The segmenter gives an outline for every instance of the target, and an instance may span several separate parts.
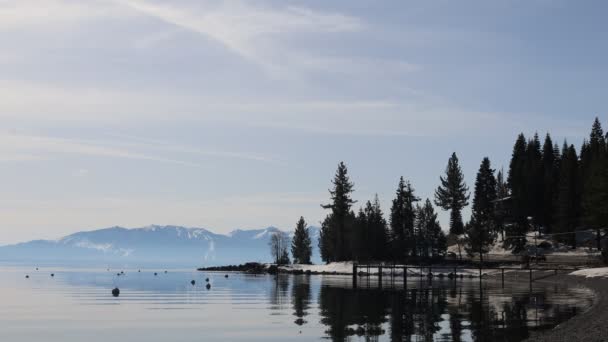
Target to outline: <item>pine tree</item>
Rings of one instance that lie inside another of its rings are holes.
[[[327,263],[329,263],[335,260],[335,252],[333,249],[335,239],[334,232],[331,228],[336,225],[332,222],[334,216],[328,215],[321,224],[321,229],[319,233],[318,245],[321,259]]]
[[[323,222],[319,245],[323,260],[327,262],[336,261],[345,261],[351,259],[352,255],[352,233],[355,219],[354,214],[351,210],[351,206],[356,202],[350,197],[353,190],[353,185],[348,176],[347,168],[343,162],[340,162],[333,181],[333,189],[329,190],[332,202],[322,207],[331,211]]]
[[[311,241],[307,227],[307,224],[302,216],[298,221],[296,227],[292,241],[291,249],[293,258],[295,263],[302,264],[311,264],[312,248]]]
[[[369,222],[367,212],[370,210],[367,208],[371,207],[371,203],[368,201],[366,204],[365,208],[360,208],[356,217],[355,220],[352,244],[352,248],[353,260],[361,262],[371,261],[371,257],[369,254],[370,249],[369,242],[369,238],[370,233],[369,228]]]
[[[496,199],[496,180],[494,177],[494,171],[491,167],[489,158],[484,158],[481,164],[476,178],[472,211],[472,217],[470,222],[466,227],[466,239],[467,243],[465,248],[470,255],[479,253],[480,260],[483,260],[483,255],[489,251],[489,247],[495,239],[495,230],[493,227],[495,223],[494,212],[494,202]]]
[[[286,265],[291,263],[287,249],[283,249],[281,256],[278,263],[280,265]]]
[[[440,177],[441,184],[435,192],[435,204],[445,210],[451,210],[450,223],[450,234],[459,235],[463,233],[463,226],[461,210],[468,205],[469,194],[464,178],[456,153],[453,153],[446,168],[446,177]]]
[[[370,257],[374,260],[378,261],[385,260],[387,257],[388,238],[387,227],[387,223],[381,208],[379,199],[377,193],[371,205],[371,209],[368,215],[368,217],[371,233],[369,244],[371,245]]]
[[[538,222],[544,228],[546,233],[551,233],[554,220],[555,203],[557,196],[556,190],[557,188],[559,176],[559,150],[556,149],[549,134],[547,134],[543,146],[542,158],[543,180],[542,185],[543,191],[542,210]]]
[[[447,239],[437,219],[437,215],[434,210],[431,202],[428,198],[422,206],[417,206],[416,223],[416,230],[418,246],[418,255],[423,258],[437,258],[445,255],[447,248]]]
[[[599,250],[601,247],[601,240],[600,229],[608,227],[608,159],[606,141],[599,119],[597,117],[593,124],[588,144],[584,143],[581,149],[580,175],[581,179],[580,184],[582,189],[583,205],[583,223],[590,228],[596,229],[596,245]]]
[[[390,215],[390,223],[392,243],[392,255],[394,259],[403,260],[408,256],[415,254],[415,236],[414,231],[415,209],[414,204],[420,199],[415,196],[413,187],[401,177],[396,193],[396,198],[393,200]]]
[[[580,211],[579,205],[580,201],[580,189],[578,185],[578,174],[579,170],[578,159],[575,149],[573,145],[568,146],[566,142],[564,142],[562,153],[557,201],[556,204],[556,218],[555,229],[557,233],[562,233],[561,235],[557,235],[558,239],[563,242],[568,243],[575,249],[576,243],[575,234],[563,234],[573,232],[578,228]]]
[[[509,190],[504,178],[504,174],[502,170],[500,170],[497,175],[496,180],[496,194],[498,202],[495,207],[494,215],[495,223],[495,227],[496,233],[500,233],[503,241],[504,241],[504,235],[505,225],[507,218],[507,208],[505,204],[509,195]]]
[[[541,225],[541,222],[543,214],[543,170],[541,146],[539,137],[536,132],[533,139],[528,142],[526,151],[527,157],[525,162],[526,196],[524,200],[527,211],[526,216],[532,217],[534,225]]]
[[[524,236],[528,229],[528,219],[529,207],[527,202],[528,198],[526,167],[528,154],[527,153],[527,143],[523,133],[518,136],[514,146],[511,160],[509,168],[508,183],[511,193],[511,219],[512,223],[509,225],[507,230],[508,236],[504,244],[513,248],[514,253],[520,252],[525,246],[526,240]]]

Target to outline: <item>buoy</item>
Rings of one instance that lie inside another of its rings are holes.
[[[117,272],[117,276],[120,276],[122,274],[118,273]]]
[[[230,277],[226,274],[225,277],[226,278]]]
[[[209,278],[207,278],[204,280],[208,283],[209,282]]]
[[[54,273],[53,274],[52,272],[51,277],[54,277]]]
[[[212,287],[211,286],[208,282],[206,285],[206,289],[208,290]]]
[[[165,269],[164,273],[167,274],[168,273]]]
[[[25,278],[28,279],[29,279],[29,275],[26,275]]]
[[[142,272],[140,271],[142,270],[138,270],[138,273]]]
[[[120,291],[117,287],[112,290],[112,294],[114,297],[118,297],[120,293]]]
[[[36,267],[36,270],[38,270],[38,267]]]
[[[191,283],[193,285],[195,285],[196,282],[194,281],[196,280],[192,280]]]
[[[157,276],[157,272],[156,273],[155,271],[154,276]]]

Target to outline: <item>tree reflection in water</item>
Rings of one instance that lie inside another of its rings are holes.
[[[294,314],[297,318],[294,323],[301,326],[307,323],[307,322],[304,318],[308,315],[308,311],[310,306],[311,297],[311,293],[310,276],[299,276],[293,278],[293,283],[291,292],[292,294],[292,302]]]
[[[327,328],[325,332],[328,338],[334,341],[343,341],[355,336],[367,341],[376,341],[381,336],[386,334],[386,340],[396,341],[520,341],[530,336],[531,329],[550,328],[557,322],[572,316],[576,312],[571,307],[547,304],[544,290],[521,294],[510,294],[494,288],[491,297],[486,287],[473,284],[466,285],[444,282],[420,288],[386,290],[366,288],[355,289],[328,285],[320,286],[319,303],[321,321]],[[535,312],[535,305],[541,305],[544,312],[544,318],[528,317]],[[294,294],[301,290],[294,289]]]

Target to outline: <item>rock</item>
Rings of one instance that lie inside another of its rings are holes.
[[[192,280],[191,282],[191,286],[192,284],[193,286],[196,284],[195,280]]]
[[[51,277],[54,277],[54,273],[51,273]]]
[[[25,278],[28,279],[29,279],[29,275],[26,275]]]
[[[208,290],[212,287],[211,286],[208,282],[206,285],[206,289]]]
[[[112,290],[112,294],[114,297],[118,297],[120,293],[120,291],[117,287]]]
[[[165,269],[164,273],[167,274],[168,273]]]
[[[225,278],[228,278],[229,277],[227,273],[225,276]]]
[[[157,272],[154,272],[154,276],[157,276]]]
[[[209,278],[207,278],[204,280],[208,283],[209,282]]]
[[[120,276],[121,274],[122,273],[117,273],[117,276]]]

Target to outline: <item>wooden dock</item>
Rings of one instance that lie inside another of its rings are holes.
[[[387,274],[393,284],[398,275],[402,270],[402,275],[404,286],[407,286],[408,274],[408,269],[415,269],[420,270],[417,276],[421,278],[425,277],[432,279],[436,276],[433,272],[433,269],[438,270],[438,269],[451,271],[447,275],[448,279],[464,278],[463,272],[458,271],[475,269],[479,270],[478,277],[481,283],[483,276],[483,270],[496,270],[500,271],[502,284],[503,288],[505,281],[505,271],[511,271],[528,272],[530,285],[534,282],[533,272],[553,272],[553,275],[557,275],[561,271],[566,271],[570,272],[582,269],[574,267],[564,268],[550,267],[529,267],[525,268],[505,267],[486,267],[482,266],[476,267],[452,266],[446,265],[418,265],[420,266],[389,264],[360,264],[354,263],[352,273],[352,283],[354,288],[357,288],[359,277],[367,277],[369,283],[369,278],[373,275],[371,271],[375,269],[379,287],[382,288],[383,278]],[[470,272],[468,276],[473,276]]]

